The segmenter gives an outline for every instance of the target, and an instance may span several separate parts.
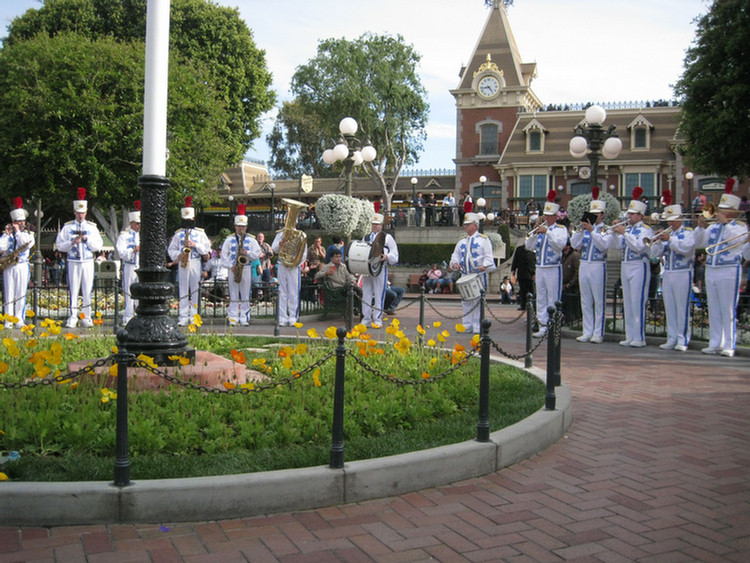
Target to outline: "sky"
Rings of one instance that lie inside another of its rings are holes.
[[[674,98],[672,86],[682,74],[685,52],[694,40],[697,17],[708,12],[710,0],[517,0],[508,10],[508,19],[523,62],[537,62],[537,77],[532,83],[532,89],[544,105],[589,102],[643,101]],[[455,154],[456,118],[455,100],[449,91],[458,85],[460,67],[469,61],[489,13],[482,0],[315,0],[215,0],[218,4],[236,8],[253,33],[256,45],[264,50],[279,102],[290,98],[289,83],[295,69],[315,56],[319,40],[330,38],[354,39],[367,32],[402,36],[422,57],[418,72],[427,91],[430,111],[425,148],[418,164],[410,171],[452,169]],[[6,36],[9,21],[31,8],[39,8],[39,0],[0,0],[0,35]],[[273,126],[275,115],[274,110],[263,117],[263,136],[256,140],[246,157],[267,161],[269,154],[265,138]],[[331,125],[331,135],[336,134],[338,123]]]

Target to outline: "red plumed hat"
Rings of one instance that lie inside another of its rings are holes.
[[[135,200],[134,203],[134,207],[136,211],[140,211],[141,209],[141,201],[139,200]]]
[[[82,187],[78,187],[80,188],[77,188],[77,199],[80,200],[85,200],[86,198],[86,189]]]
[[[730,194],[732,193],[734,188],[735,182],[734,178],[728,178],[726,181],[724,191],[725,194]]]
[[[634,200],[638,200],[642,197],[643,193],[643,188],[639,186],[637,186],[633,189],[632,194],[632,199]]]
[[[600,192],[600,188],[597,186],[593,186],[592,189],[592,199],[596,200],[599,198]]]
[[[192,197],[190,196],[186,196],[185,199],[185,207],[192,207]]]
[[[240,215],[245,215],[246,211],[246,205],[244,204],[239,204],[237,208],[237,214]]]
[[[14,208],[17,209],[21,209],[23,206],[23,201],[21,197],[15,197],[13,200]]]
[[[670,190],[669,189],[665,189],[662,193],[662,202],[664,206],[668,206],[672,205],[672,195]]]
[[[547,201],[551,203],[554,203],[557,196],[556,192],[554,190],[550,190],[547,195]]]

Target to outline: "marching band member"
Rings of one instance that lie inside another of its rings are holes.
[[[610,243],[619,247],[622,252],[622,261],[621,274],[626,339],[618,343],[623,346],[642,347],[646,345],[645,336],[645,320],[650,277],[650,251],[643,239],[651,239],[653,234],[652,229],[642,223],[643,216],[646,212],[646,203],[640,200],[644,190],[640,187],[634,187],[632,194],[632,198],[627,211],[629,225],[619,224],[611,229],[616,235]]]
[[[547,332],[548,314],[547,309],[561,299],[562,285],[562,252],[568,240],[568,233],[566,228],[556,223],[559,205],[554,202],[557,194],[551,189],[547,195],[547,201],[544,206],[542,222],[533,230],[528,235],[525,242],[525,249],[536,251],[536,315],[540,325],[539,330],[532,335],[537,338],[541,338]]]
[[[261,249],[256,239],[247,233],[248,218],[245,214],[246,207],[243,203],[237,206],[237,214],[234,219],[235,236],[229,236],[225,239],[221,249],[220,265],[230,273],[227,278],[229,293],[228,319],[231,326],[245,326],[249,325],[252,272],[251,262],[261,257]]]
[[[595,185],[592,189],[592,200],[590,204],[589,213],[595,214],[596,218],[593,224],[582,218],[580,228],[571,235],[571,246],[581,252],[581,260],[579,270],[579,289],[581,297],[581,305],[583,321],[583,333],[576,340],[582,342],[603,343],[606,309],[606,265],[608,250],[611,243],[611,235],[604,226],[604,217],[606,209],[606,201],[599,200],[599,187]]]
[[[698,226],[695,230],[696,247],[707,249],[705,277],[710,330],[709,346],[700,350],[706,354],[719,354],[733,358],[736,344],[736,315],[741,277],[741,258],[742,236],[747,234],[747,226],[742,222],[734,220],[738,213],[740,198],[732,193],[735,180],[729,177],[725,185],[725,192],[722,196],[716,210],[716,221],[709,226],[704,216],[698,216]]]
[[[399,256],[397,244],[391,235],[386,233],[381,258],[383,264],[378,276],[364,275],[362,289],[363,294],[362,305],[363,323],[366,327],[371,325],[375,328],[382,326],[388,275],[388,265],[394,266],[398,261]],[[366,242],[372,243],[377,235],[382,232],[384,216],[376,212],[372,220],[372,232],[362,239]],[[373,299],[376,301],[373,309]]]
[[[285,232],[288,228],[296,230],[294,226],[297,221],[290,218],[294,212],[290,209],[287,216],[287,227],[277,232],[271,245],[272,251],[279,255],[277,262],[278,294],[279,326],[294,326],[299,317],[302,272],[302,267],[307,259],[308,250],[304,239],[301,243],[304,248],[299,261],[296,265],[284,264],[282,253]]]
[[[482,233],[478,233],[479,214],[467,211],[464,215],[463,225],[466,234],[458,241],[450,258],[450,266],[452,270],[460,270],[462,276],[477,273],[483,288],[486,292],[488,273],[495,269],[491,243],[488,237]],[[462,295],[463,319],[463,325],[469,333],[479,334],[481,330],[481,311],[479,305],[480,296],[472,299],[464,300]]]
[[[178,320],[179,326],[187,326],[198,309],[199,291],[199,284],[202,274],[202,256],[210,252],[210,242],[203,229],[195,227],[195,211],[192,205],[192,198],[188,195],[185,199],[185,207],[181,208],[182,228],[178,229],[173,236],[167,251],[171,259],[178,262],[179,309]]]
[[[665,206],[662,218],[669,223],[669,228],[662,230],[651,243],[651,257],[664,258],[663,296],[667,325],[667,341],[659,346],[660,349],[683,351],[687,350],[691,335],[690,320],[690,303],[695,255],[695,239],[693,230],[683,226],[683,218],[681,205],[673,203],[670,190],[664,190],[663,199]]]
[[[34,235],[26,230],[26,222],[27,212],[23,207],[23,201],[19,196],[13,199],[14,208],[10,213],[12,223],[5,228],[5,232],[0,238],[0,251],[7,262],[3,274],[6,322],[4,327],[12,328],[14,323],[7,318],[12,317],[18,319],[15,324],[19,328],[24,326],[26,307],[26,296],[30,274],[29,265],[30,249],[35,243]]]
[[[81,320],[82,327],[93,327],[93,322],[91,316],[91,296],[94,280],[94,257],[101,249],[103,245],[102,238],[95,223],[86,220],[87,209],[86,192],[85,188],[77,188],[78,199],[73,202],[75,219],[66,223],[57,235],[55,244],[58,250],[67,254],[68,285],[70,296],[70,316],[65,324],[69,328],[74,328],[78,322],[78,296],[80,291],[82,299],[82,312],[84,316]]]
[[[130,286],[138,281],[136,271],[139,267],[140,247],[140,228],[141,224],[140,209],[140,201],[134,201],[135,211],[129,212],[129,229],[122,231],[118,237],[116,244],[116,249],[122,264],[122,282],[124,294],[124,302],[125,306],[122,321],[123,325],[126,325],[134,315],[135,308],[138,301],[133,299],[130,292]]]

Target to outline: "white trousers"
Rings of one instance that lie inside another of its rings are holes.
[[[650,263],[641,261],[627,262],[622,263],[621,275],[625,324],[626,341],[645,341],[645,320],[650,278]]]
[[[70,313],[69,321],[73,323],[78,321],[78,296],[80,292],[82,300],[82,306],[81,310],[85,319],[91,319],[91,293],[93,288],[94,278],[94,264],[93,259],[81,262],[77,261],[68,261],[68,281],[70,296]]]
[[[279,285],[279,323],[293,323],[297,322],[299,315],[299,299],[301,287],[301,271],[299,267],[289,269],[280,262],[277,265],[277,274]]]
[[[178,268],[179,300],[179,309],[178,322],[183,323],[190,323],[198,310],[198,301],[200,297],[198,289],[202,270],[202,261],[199,259],[192,259],[184,269],[180,264]]]
[[[122,282],[124,293],[124,303],[123,324],[126,324],[129,320],[133,318],[138,301],[133,299],[130,292],[130,286],[134,283],[138,281],[138,277],[136,273],[137,265],[123,262],[122,264],[123,272]]]
[[[690,299],[692,288],[692,268],[685,270],[668,270],[664,272],[663,277],[662,289],[667,325],[667,341],[674,344],[687,346],[690,341],[691,334],[690,325]]]
[[[739,264],[732,267],[714,267],[706,266],[705,277],[710,330],[709,347],[718,348],[725,350],[734,350],[736,345],[736,313],[739,296],[739,288],[741,277],[741,269]]]
[[[579,269],[579,286],[583,323],[583,336],[590,338],[594,337],[603,338],[604,334],[606,311],[606,262],[585,262],[581,261]]]
[[[15,317],[19,320],[15,324],[22,327],[25,321],[26,303],[26,296],[30,274],[28,262],[20,262],[5,269],[3,273],[5,306],[4,309],[6,315]],[[6,322],[6,327],[11,323]]]
[[[382,327],[387,283],[387,268],[384,263],[379,276],[364,276],[362,287],[362,303],[363,325],[376,324]],[[374,297],[374,308],[372,304]]]
[[[562,285],[562,264],[555,266],[537,266],[536,271],[536,294],[537,317],[541,325],[546,325],[549,322],[548,307],[555,307],[555,303],[561,299]],[[546,326],[541,326],[540,330],[546,331]]]
[[[231,325],[239,324],[244,325],[249,324],[250,314],[250,304],[252,273],[252,268],[249,263],[243,267],[243,274],[239,284],[234,281],[234,273],[230,271],[228,279],[228,287],[229,293],[228,318]]]

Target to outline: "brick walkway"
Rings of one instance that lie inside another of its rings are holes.
[[[43,528],[0,528],[0,563],[43,561],[66,563],[163,562],[210,563],[417,562],[632,562],[750,562],[750,357],[716,358],[695,353],[662,352],[652,345],[642,349],[625,349],[614,343],[591,345],[564,340],[562,376],[573,392],[575,421],[567,437],[535,457],[486,477],[397,497],[306,512],[196,524],[130,525]],[[522,352],[519,328],[493,324],[493,337],[515,353]],[[511,319],[517,312],[506,307],[497,314]],[[544,353],[534,363],[543,366]]]

